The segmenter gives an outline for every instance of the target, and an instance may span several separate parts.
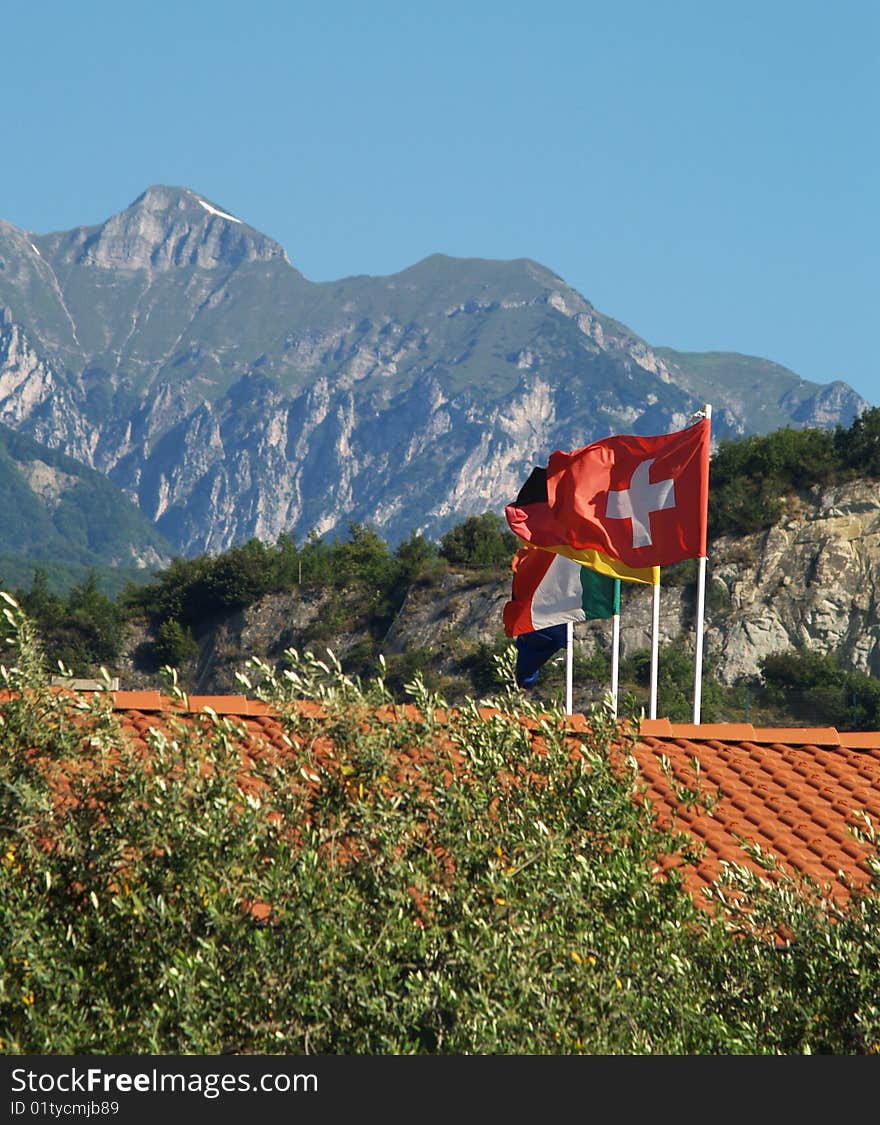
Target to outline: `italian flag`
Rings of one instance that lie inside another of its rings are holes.
[[[620,613],[620,585],[619,581],[559,554],[538,548],[524,547],[515,554],[512,563],[512,594],[502,610],[505,634],[514,637],[559,624],[612,617]]]

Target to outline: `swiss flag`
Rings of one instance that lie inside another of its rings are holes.
[[[710,419],[705,417],[690,427],[670,434],[655,436],[618,435],[606,438],[572,452],[554,452],[548,460],[546,476],[548,506],[569,547],[595,549],[632,567],[666,566],[684,559],[706,556],[710,434]]]

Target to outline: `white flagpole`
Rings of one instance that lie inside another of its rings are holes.
[[[696,726],[700,723],[701,709],[701,691],[703,646],[705,594],[706,556],[698,558],[696,621],[694,690],[693,721]],[[703,413],[707,419],[711,419],[712,409],[711,404],[704,404]]]
[[[706,556],[698,558],[697,604],[696,611],[695,667],[693,717],[694,724],[700,724],[703,633],[703,625],[705,590]]]
[[[613,616],[612,631],[612,652],[611,675],[611,691],[613,710],[613,717],[617,718],[618,712],[619,659],[620,623],[620,614],[616,612]]]
[[[566,624],[566,699],[565,710],[567,715],[571,715],[573,711],[573,622],[569,620]]]
[[[703,615],[706,610],[706,555],[697,560],[697,635],[694,639],[693,648],[693,719],[695,725],[700,723],[700,705],[702,701],[703,647]],[[703,407],[703,417],[712,418],[712,408],[710,403],[705,403]]]
[[[652,587],[653,600],[652,607],[652,628],[649,718],[653,719],[657,717],[658,652],[659,640],[659,623],[660,589],[659,582]]]

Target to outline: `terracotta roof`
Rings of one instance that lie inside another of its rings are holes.
[[[724,859],[745,865],[760,873],[763,869],[743,852],[742,841],[759,845],[762,851],[772,853],[786,870],[806,875],[838,899],[846,898],[851,888],[866,886],[870,876],[866,861],[872,850],[853,835],[853,827],[864,827],[860,814],[867,814],[875,824],[880,823],[880,732],[839,733],[833,728],[753,728],[746,724],[669,724],[647,721],[642,724],[635,755],[648,786],[648,795],[666,819],[675,809],[679,824],[706,843],[705,859],[687,876],[694,891],[716,879]],[[674,800],[671,784],[662,767],[662,758],[667,758],[678,785],[695,787],[694,759],[699,763],[700,789],[719,796],[710,817],[696,805],[690,810]]]
[[[701,890],[719,875],[724,860],[744,865],[767,877],[767,872],[743,850],[744,841],[776,856],[782,869],[807,875],[839,900],[870,881],[866,860],[872,850],[853,835],[863,813],[880,824],[880,732],[839,733],[835,728],[761,728],[747,723],[687,724],[660,719],[643,721],[631,749],[646,787],[644,795],[664,823],[674,820],[706,846],[699,865],[685,870],[687,882],[698,902],[706,902]],[[241,695],[193,696],[178,701],[156,692],[113,691],[108,693],[126,731],[143,743],[150,728],[168,728],[175,717],[191,721],[206,710],[236,720],[244,732],[243,761],[254,754],[287,758],[296,753],[279,717],[264,704]],[[567,728],[575,741],[589,728],[585,716],[576,714],[567,719]],[[711,798],[709,809],[699,800],[687,800],[687,791]],[[319,704],[301,703],[301,710],[320,715]],[[449,723],[452,716],[437,714],[439,721]],[[391,708],[386,719],[394,721]]]

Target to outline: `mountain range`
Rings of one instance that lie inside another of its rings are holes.
[[[499,261],[433,255],[394,275],[311,282],[294,266],[282,246],[211,200],[185,187],[152,186],[123,210],[99,225],[39,235],[0,220],[0,423],[51,452],[66,456],[113,483],[122,507],[104,519],[137,509],[141,524],[125,523],[140,565],[171,556],[218,552],[250,538],[344,534],[351,521],[369,523],[392,545],[418,531],[434,539],[469,514],[503,510],[530,472],[556,449],[573,449],[614,432],[663,433],[682,427],[705,402],[712,403],[714,439],[792,427],[848,425],[868,404],[844,382],[813,383],[767,359],[731,353],[688,353],[651,345],[620,322],[600,312],[552,270],[530,259]],[[6,549],[28,552],[28,519],[19,507],[19,534],[11,528]],[[35,484],[30,500],[44,510],[54,494]],[[18,485],[35,477],[12,465]],[[0,457],[0,491],[8,467]]]

